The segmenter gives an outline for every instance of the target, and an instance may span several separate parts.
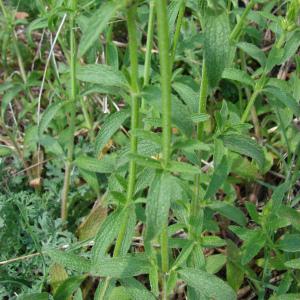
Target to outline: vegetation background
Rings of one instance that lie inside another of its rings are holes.
[[[299,117],[300,113],[299,0],[9,0],[0,0],[0,181],[0,299],[60,300],[73,299],[119,300],[186,299],[253,299],[292,300],[300,299],[300,215],[299,211],[300,145]]]

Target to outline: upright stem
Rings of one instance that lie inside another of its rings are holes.
[[[199,200],[200,192],[200,175],[195,175],[195,194],[192,200],[190,212],[190,224],[196,225],[191,227],[191,237],[196,237],[196,232],[195,227],[199,225],[195,220],[199,220],[200,198]],[[200,90],[199,104],[198,109],[198,113],[206,113],[207,109],[208,84],[206,64],[205,60],[203,60],[202,72]],[[198,123],[197,128],[197,139],[202,142],[204,130],[204,123]],[[199,157],[199,161],[201,161],[201,153],[198,153]]]
[[[70,19],[70,66],[71,86],[71,90],[70,99],[72,102],[70,114],[69,129],[70,127],[70,139],[68,147],[67,160],[65,166],[65,170],[64,183],[61,202],[61,217],[63,221],[67,221],[68,209],[67,203],[68,201],[68,197],[70,186],[70,180],[73,161],[74,145],[75,122],[76,112],[76,100],[77,96],[76,79],[76,59],[77,53],[75,35],[74,29],[75,23],[75,14],[77,6],[77,0],[72,0],[72,8],[71,6],[72,11]]]
[[[136,6],[131,6],[128,11],[127,16],[127,21],[129,40],[129,47],[131,67],[131,90],[132,94],[131,99],[131,130],[137,129],[139,124],[139,99],[138,92],[139,94],[138,75],[138,47],[136,19]],[[127,193],[127,205],[129,205],[133,200],[134,193],[135,189],[136,173],[136,162],[131,159],[129,167],[129,175]],[[123,240],[125,235],[129,217],[129,212],[127,208],[126,209],[123,223],[117,239],[114,251],[114,256],[118,256],[120,252]],[[131,149],[131,153],[136,155],[137,151],[137,138],[135,135],[131,135],[130,139]]]
[[[148,23],[147,37],[146,50],[145,60],[144,71],[144,80],[143,84],[144,86],[148,85],[150,78],[151,63],[152,51],[153,42],[154,28],[154,22],[155,8],[155,4],[153,0],[150,0],[150,2],[149,7],[150,7]]]
[[[259,91],[255,89],[252,95],[251,96],[249,101],[244,112],[243,113],[241,120],[242,123],[246,122],[250,112],[252,108],[259,93]]]
[[[255,0],[250,0],[250,1],[246,7],[240,19],[236,25],[231,33],[230,38],[231,41],[235,41],[238,37],[241,31],[244,24],[246,18],[250,11],[253,7],[255,3]]]
[[[157,13],[158,33],[159,47],[160,67],[161,79],[162,101],[162,123],[163,131],[162,135],[163,149],[163,158],[165,166],[168,164],[170,158],[171,146],[171,70],[170,66],[169,45],[169,30],[168,26],[167,5],[167,0],[156,0]]]
[[[186,4],[186,0],[182,0],[178,15],[177,20],[175,32],[173,41],[172,52],[171,62],[171,66],[172,68],[175,58],[175,57],[177,46],[179,40],[182,23],[185,11]]]
[[[254,105],[251,109],[251,114],[252,120],[254,125],[255,135],[259,141],[261,139],[260,132],[260,128],[259,121],[256,109],[255,110],[255,106]],[[246,65],[245,55],[243,51],[240,51],[241,64],[242,68],[246,71],[247,66]],[[251,96],[251,93],[248,87],[245,87],[245,92],[248,100]]]
[[[207,105],[208,88],[208,84],[207,71],[206,64],[205,60],[203,60],[202,71],[201,83],[200,92],[199,104],[198,111],[200,113],[206,113],[207,109],[206,107]],[[204,125],[203,122],[197,124],[197,136],[200,141],[204,138],[203,137]]]
[[[156,0],[157,13],[158,31],[159,52],[160,62],[161,83],[162,97],[162,123],[163,131],[162,135],[163,157],[163,161],[165,166],[167,166],[170,159],[171,147],[171,63],[169,53],[169,30],[168,26],[167,5],[167,0]],[[168,245],[168,224],[164,224],[161,235],[161,247],[162,269],[163,273],[167,273],[169,268]]]

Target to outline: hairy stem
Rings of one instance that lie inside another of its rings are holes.
[[[195,194],[192,200],[190,212],[191,235],[191,236],[195,237],[196,233],[196,228],[194,227],[198,226],[197,220],[199,220],[200,201],[199,196],[200,198],[200,175],[195,175]],[[206,113],[207,109],[208,86],[208,81],[206,67],[206,63],[204,59],[203,61],[202,72],[200,90],[199,104],[198,109],[198,113]],[[202,122],[197,124],[197,139],[200,141],[203,141],[204,125]],[[201,164],[201,153],[198,153],[199,159],[199,164]]]
[[[180,35],[181,28],[184,15],[185,12],[186,2],[185,0],[182,0],[178,15],[177,20],[175,32],[173,42],[172,50],[171,63],[171,67],[173,66],[175,58],[176,51]]]
[[[169,53],[169,30],[168,26],[167,5],[167,0],[156,0],[157,13],[158,31],[159,52],[160,62],[161,83],[162,97],[162,123],[163,131],[162,135],[163,157],[163,162],[166,167],[170,159],[171,147],[171,63]],[[168,246],[168,224],[164,224],[162,231],[161,238],[161,250],[162,266],[162,270],[165,274],[169,269]]]
[[[132,95],[131,100],[131,130],[137,129],[139,124],[139,101],[138,70],[138,47],[136,19],[136,7],[132,6],[128,11],[127,16],[127,21],[129,40],[129,47],[131,67],[131,89]],[[135,189],[136,173],[136,162],[131,159],[129,167],[129,175],[127,191],[127,206],[133,201],[133,198]],[[120,252],[123,240],[125,235],[128,222],[129,216],[128,208],[126,207],[126,211],[123,220],[124,220],[119,233],[114,251],[114,256],[118,256]],[[135,135],[131,135],[130,139],[131,149],[131,154],[137,154],[137,138]]]
[[[145,58],[144,73],[144,80],[143,85],[145,86],[149,84],[150,76],[151,65],[152,49],[153,45],[154,25],[155,5],[155,1],[151,0],[149,5],[150,9],[148,23],[147,37],[146,50]]]
[[[255,0],[250,0],[250,1],[246,7],[240,19],[236,25],[235,26],[231,33],[230,38],[231,41],[236,41],[239,36],[243,27],[245,20],[250,11],[253,7],[255,3]]]
[[[75,120],[76,114],[76,100],[77,96],[76,77],[76,55],[77,55],[75,35],[74,29],[75,23],[75,13],[77,5],[77,0],[72,0],[72,8],[71,6],[72,11],[70,19],[70,66],[71,86],[71,90],[70,99],[72,102],[70,114],[69,126],[70,130],[70,139],[67,151],[67,159],[65,169],[64,183],[63,188],[61,202],[61,217],[63,221],[67,221],[68,209],[68,197],[70,186],[70,182],[72,166],[73,162],[74,146]]]

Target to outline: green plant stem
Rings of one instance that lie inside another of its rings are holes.
[[[144,75],[144,80],[143,85],[145,86],[149,84],[150,78],[151,65],[152,49],[153,45],[154,27],[155,5],[155,1],[151,0],[149,6],[150,12],[149,10],[148,28],[147,33],[146,52],[145,56]]]
[[[156,0],[158,30],[159,50],[161,77],[162,103],[162,125],[163,129],[162,138],[163,156],[164,164],[166,167],[170,159],[171,147],[171,74],[169,50],[169,32],[168,23],[167,8],[167,4],[166,0]]]
[[[236,25],[235,26],[231,33],[230,38],[231,41],[235,41],[238,37],[239,36],[243,26],[246,18],[250,11],[253,7],[255,3],[255,0],[251,0],[246,7],[240,19]]]
[[[200,94],[198,112],[201,113],[206,113],[207,111],[207,107],[206,109],[207,104],[208,88],[208,83],[207,72],[206,63],[204,59],[203,61],[202,72],[201,83]],[[204,123],[203,122],[199,122],[197,126],[197,137],[200,142],[203,138],[204,127]]]
[[[261,139],[260,130],[260,126],[259,121],[255,107],[253,106],[251,109],[251,113],[252,121],[254,125],[255,135],[259,141]],[[244,71],[246,71],[247,68],[246,63],[245,55],[243,51],[240,51],[241,65]],[[245,92],[248,100],[251,96],[251,93],[248,87],[245,87]]]
[[[70,99],[72,102],[70,114],[69,126],[70,130],[70,140],[68,145],[67,154],[67,159],[65,169],[64,183],[63,188],[61,202],[61,217],[63,221],[67,221],[68,211],[68,196],[70,188],[70,183],[72,166],[73,162],[74,146],[75,122],[76,114],[76,105],[77,91],[76,70],[76,66],[77,62],[76,59],[77,53],[75,35],[74,29],[75,23],[75,15],[77,4],[77,0],[72,0],[72,11],[70,19],[70,66],[71,86],[71,90]]]
[[[143,85],[144,87],[148,85],[150,80],[151,67],[152,49],[153,45],[154,27],[155,8],[155,4],[154,0],[150,0],[149,9],[148,27],[147,34],[146,50],[144,68],[144,78]],[[142,99],[141,109],[144,111],[146,110],[146,106],[145,99]]]
[[[199,102],[198,113],[206,113],[207,109],[208,86],[208,80],[207,76],[206,63],[204,59],[203,61],[201,81],[200,92]],[[200,175],[195,175],[194,181],[195,183],[195,194],[192,200],[190,212],[190,225],[195,224],[196,227],[198,224],[195,220],[199,219],[200,201],[199,196],[200,198]],[[203,139],[204,127],[204,123],[198,123],[197,128],[197,139],[202,142]],[[196,228],[193,226],[191,226],[191,237],[194,237],[196,234]],[[199,163],[201,166],[201,153],[198,153],[199,159]]]
[[[181,27],[182,27],[182,23],[185,11],[186,4],[186,0],[182,0],[181,3],[177,19],[175,32],[173,40],[172,52],[171,61],[171,68],[172,68],[174,63],[176,52],[177,47],[180,35]]]
[[[250,112],[253,106],[260,91],[256,89],[255,89],[251,96],[249,101],[244,112],[243,113],[241,120],[242,123],[246,122]]]
[[[129,47],[131,67],[131,90],[132,94],[131,101],[131,131],[137,129],[139,125],[139,101],[138,70],[138,47],[136,19],[136,6],[132,6],[128,11],[127,16],[127,21],[129,40]],[[131,159],[129,167],[129,175],[127,191],[127,204],[125,208],[125,214],[123,218],[123,223],[120,230],[116,243],[114,251],[114,256],[118,256],[120,252],[123,240],[125,235],[129,217],[128,207],[133,200],[134,193],[135,189],[136,173],[136,162]],[[130,143],[131,153],[136,155],[137,151],[137,138],[135,135],[131,135],[130,139]]]
[[[170,159],[171,147],[171,63],[169,53],[169,30],[168,26],[167,5],[167,0],[156,0],[158,31],[159,52],[160,64],[161,79],[162,101],[162,125],[163,129],[162,136],[163,160],[164,166],[167,166]],[[164,273],[168,272],[169,267],[168,246],[168,224],[164,224],[162,229],[161,240],[161,247],[162,269]]]

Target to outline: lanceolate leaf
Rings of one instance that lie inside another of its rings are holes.
[[[89,21],[85,31],[84,31],[79,45],[78,52],[78,57],[82,57],[91,46],[100,38],[99,35],[101,34],[108,24],[108,23],[117,11],[118,5],[117,6],[118,1],[109,1],[102,5],[91,17]]]
[[[80,286],[82,282],[86,277],[87,276],[73,276],[75,277],[71,277],[64,281],[58,288],[54,296],[54,300],[65,300],[69,298]]]
[[[45,292],[41,293],[34,293],[30,294],[17,297],[17,300],[48,300],[49,298],[49,294]]]
[[[91,268],[92,275],[96,276],[118,278],[127,278],[144,274],[148,274],[150,266],[149,261],[146,255],[142,254],[138,254],[129,256],[122,257],[104,258],[100,259],[98,264],[93,264]]]
[[[135,279],[133,278],[126,278],[128,279],[124,279],[120,280],[121,284],[125,287],[132,300],[154,300],[156,299],[152,293],[145,288],[145,286]]]
[[[11,89],[6,92],[1,100],[1,117],[3,121],[4,119],[5,113],[9,104],[19,93],[22,89],[21,87],[16,87],[12,89]]]
[[[234,206],[223,202],[217,201],[209,205],[209,207],[216,211],[230,220],[231,220],[242,226],[245,226],[247,222],[246,218],[243,213],[240,209]]]
[[[83,257],[74,254],[59,250],[51,249],[47,249],[46,252],[54,262],[58,263],[69,269],[79,272],[85,273],[89,272],[90,266],[90,261]]]
[[[114,157],[110,155],[106,155],[103,159],[100,160],[95,158],[85,156],[81,156],[79,157],[75,160],[75,164],[80,168],[87,171],[99,173],[111,173],[114,171],[116,162],[115,157]]]
[[[159,173],[151,185],[147,202],[146,213],[147,220],[146,225],[146,234],[145,236],[146,240],[151,240],[160,234],[163,225],[167,224],[169,212],[171,197],[172,193],[170,181],[171,179],[171,175],[167,173],[163,173],[161,176]]]
[[[122,243],[120,253],[121,257],[123,255],[126,255],[131,245],[135,230],[136,222],[136,216],[135,209],[133,208],[129,208],[129,220],[127,225],[126,230]]]
[[[253,87],[255,83],[253,79],[245,72],[243,70],[232,68],[227,68],[223,71],[222,76],[222,78],[231,80],[236,81],[240,83],[248,85]]]
[[[262,230],[256,230],[258,231],[253,234],[252,234],[250,238],[246,240],[243,246],[242,263],[242,264],[246,264],[252,260],[259,252],[263,247],[266,241],[266,238]]]
[[[41,136],[45,130],[46,130],[50,123],[58,112],[63,108],[71,102],[69,101],[60,101],[62,102],[57,102],[50,105],[47,108],[44,112],[41,118],[39,126],[38,131],[39,136]]]
[[[228,17],[227,13],[224,12],[218,15],[213,14],[210,10],[207,10],[208,14],[205,16],[204,31],[204,57],[206,61],[207,69],[207,74],[209,83],[212,88],[216,86],[221,78],[224,69],[228,66],[230,58],[230,51],[231,49],[229,40],[230,30],[230,26]]]
[[[252,139],[251,138],[244,135],[231,133],[232,134],[225,134],[220,136],[221,139],[226,147],[230,150],[237,153],[248,156],[255,160],[262,169],[263,167],[265,162],[265,158],[263,150],[261,146]]]
[[[292,95],[285,91],[273,86],[268,86],[270,87],[266,87],[263,91],[268,95],[272,95],[270,96],[273,97],[281,104],[289,108],[296,116],[300,116],[300,107],[296,100]],[[274,105],[279,105],[276,103],[274,103]]]
[[[103,149],[110,139],[114,134],[121,126],[125,120],[129,117],[129,112],[127,111],[119,111],[108,116],[105,120],[96,138],[95,153],[98,158],[100,154]]]
[[[186,268],[179,271],[180,276],[187,284],[189,286],[197,290],[204,296],[210,299],[212,298],[216,300],[236,300],[236,295],[232,288],[223,281],[217,277],[201,270],[198,270],[190,268]]]
[[[85,82],[97,84],[104,87],[116,87],[122,89],[126,89],[127,85],[126,79],[121,72],[116,70],[110,66],[102,64],[95,64],[89,65],[79,66],[76,71],[76,75],[78,80]]]
[[[244,42],[241,42],[236,45],[250,56],[259,62],[261,66],[264,66],[266,62],[266,57],[263,51],[253,44],[248,43]]]
[[[220,164],[219,163],[214,171],[214,172],[208,187],[204,198],[207,199],[208,199],[214,196],[215,194],[225,181],[227,177],[229,170],[229,168],[227,158],[228,157],[224,156]]]
[[[91,261],[92,265],[99,265],[99,264],[101,260],[105,255],[109,247],[118,234],[122,218],[121,211],[117,210],[109,215],[100,227],[98,232],[95,238],[95,243],[92,250],[92,257]]]

